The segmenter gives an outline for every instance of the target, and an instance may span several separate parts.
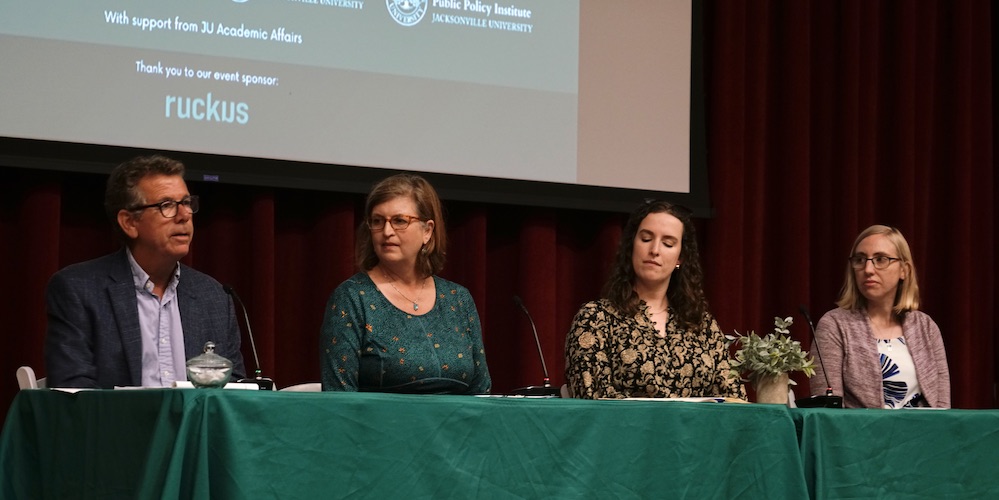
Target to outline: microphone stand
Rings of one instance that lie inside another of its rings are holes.
[[[247,328],[255,363],[255,378],[244,378],[237,381],[239,383],[254,383],[258,386],[258,390],[265,390],[269,391],[274,390],[274,383],[272,379],[266,377],[262,377],[262,373],[252,332],[252,328],[250,324],[246,307],[232,287],[226,284],[223,288],[226,293],[233,297],[240,307],[243,313],[245,323]]]
[[[843,408],[843,397],[833,395],[833,391],[824,368],[823,373],[827,387],[825,395],[818,395],[805,398],[800,398],[795,400],[796,406],[800,408]],[[799,310],[806,320],[810,328],[812,342],[815,347],[817,357],[822,364],[821,354],[815,333],[815,328],[805,305],[800,305]]]
[[[529,386],[515,389],[511,392],[515,395],[534,397],[550,397],[548,398],[560,397],[560,389],[551,385],[549,376],[536,327],[534,322],[526,307],[518,296],[514,295],[513,300],[525,314],[530,322],[541,362],[544,375],[542,386]]]

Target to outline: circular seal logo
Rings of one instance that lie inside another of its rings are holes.
[[[420,22],[424,16],[427,10],[427,0],[386,0],[387,9],[394,20],[399,24],[403,26],[412,26]]]

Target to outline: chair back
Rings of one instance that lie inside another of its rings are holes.
[[[315,382],[309,383],[304,383],[292,385],[284,388],[280,389],[280,391],[302,392],[322,392],[322,387],[321,383]]]
[[[46,387],[46,378],[37,378],[33,369],[28,366],[21,366],[16,371],[16,376],[19,388],[20,389],[38,389]]]

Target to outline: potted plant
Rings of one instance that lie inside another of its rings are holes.
[[[774,331],[762,337],[751,331],[745,336],[736,331],[734,335],[726,335],[729,345],[737,344],[739,347],[730,363],[731,368],[730,377],[742,377],[743,373],[756,390],[757,402],[765,403],[788,404],[788,387],[796,383],[788,377],[790,372],[801,371],[808,377],[814,376],[815,370],[812,359],[801,347],[800,342],[790,339],[788,327],[794,322],[791,317],[784,318],[774,317]]]

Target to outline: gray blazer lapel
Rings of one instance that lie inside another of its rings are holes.
[[[184,334],[186,359],[202,354],[203,346],[205,342],[201,327],[200,314],[197,307],[197,295],[185,280],[185,270],[189,282],[192,273],[182,266],[180,280],[177,291],[178,297],[178,302]]]
[[[109,298],[114,314],[127,364],[127,369],[133,385],[141,385],[142,375],[142,340],[137,308],[137,302],[135,289],[127,257],[123,250],[121,254],[122,258],[111,271],[110,276],[111,282],[108,287]]]

